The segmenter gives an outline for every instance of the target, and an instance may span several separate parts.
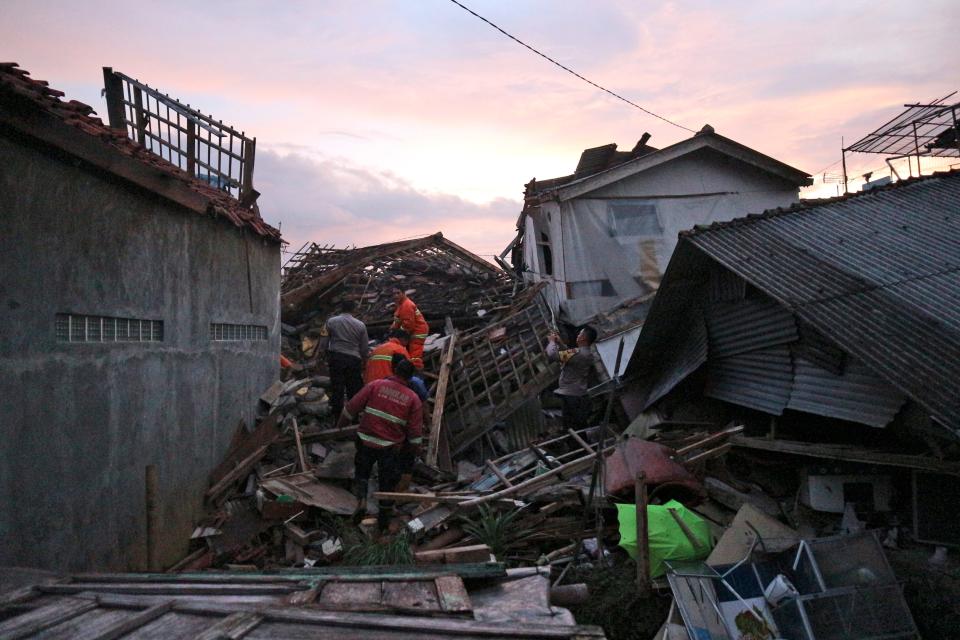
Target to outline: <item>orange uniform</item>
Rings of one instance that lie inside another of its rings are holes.
[[[411,335],[407,349],[410,361],[419,369],[424,368],[422,359],[424,343],[429,333],[429,327],[416,305],[410,298],[404,297],[398,306],[394,315],[393,328],[401,328]]]
[[[393,375],[392,363],[393,355],[399,353],[409,359],[410,357],[406,349],[397,338],[390,338],[388,341],[376,347],[372,350],[364,371],[364,384],[368,384],[373,381],[386,378]]]

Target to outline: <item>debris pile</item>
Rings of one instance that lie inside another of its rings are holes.
[[[439,236],[349,251],[311,246],[289,267],[284,290],[283,352],[292,363],[260,399],[260,417],[253,431],[240,426],[222,464],[212,472],[206,498],[211,510],[193,534],[194,551],[170,571],[213,569],[360,573],[363,565],[454,568],[499,563],[549,576],[560,598],[584,601],[583,571],[602,572],[634,566],[637,578],[630,586],[643,600],[671,594],[674,605],[659,637],[771,638],[796,633],[794,619],[828,603],[854,606],[843,599],[854,590],[866,598],[862,607],[885,606],[901,624],[876,627],[889,635],[916,628],[903,599],[893,592],[880,541],[867,530],[880,527],[884,545],[895,549],[904,530],[892,509],[893,487],[902,480],[875,468],[873,474],[843,466],[866,451],[843,449],[832,465],[779,454],[788,441],[747,437],[746,421],[709,418],[685,408],[668,421],[655,411],[629,418],[611,410],[619,398],[628,416],[629,389],[615,376],[592,389],[596,400],[607,400],[607,414],[595,410],[590,428],[564,429],[540,396],[556,382],[560,366],[545,359],[546,336],[557,328],[537,286],[522,286]],[[383,492],[372,481],[363,514],[352,491],[357,427],[336,428],[327,393],[331,383],[318,344],[321,327],[341,299],[354,300],[373,337],[388,326],[393,307],[387,292],[401,282],[432,324],[422,374],[428,387],[424,451],[407,485]],[[836,538],[856,547],[857,561],[842,565],[843,549],[826,560],[816,555]],[[396,506],[387,533],[378,533],[376,514],[382,501]],[[844,567],[834,583],[821,578]],[[704,589],[706,599],[690,595]]]

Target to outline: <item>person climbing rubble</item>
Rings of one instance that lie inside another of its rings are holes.
[[[340,313],[329,318],[321,331],[321,346],[325,349],[330,377],[330,405],[333,415],[338,415],[342,409],[345,397],[348,399],[358,393],[363,385],[363,364],[366,360],[369,350],[368,332],[364,323],[352,315],[356,304],[350,300],[343,300],[340,305]]]
[[[356,443],[354,491],[359,503],[354,519],[361,519],[366,510],[366,499],[369,480],[373,467],[377,464],[379,475],[379,487],[381,491],[393,491],[418,454],[422,441],[422,402],[409,383],[416,370],[410,361],[403,359],[394,366],[394,375],[368,384],[346,404],[338,420],[337,428],[343,428],[359,417]],[[378,526],[382,532],[387,528],[393,511],[393,501],[381,500],[378,515]]]
[[[551,361],[560,362],[562,366],[559,381],[559,385],[555,393],[561,398],[563,422],[564,428],[579,429],[588,426],[591,410],[591,400],[588,394],[589,380],[594,364],[594,357],[591,347],[597,337],[597,330],[587,325],[576,335],[576,348],[561,350],[559,336],[556,332],[549,334],[546,355]]]
[[[429,326],[415,303],[408,297],[402,288],[395,287],[392,291],[396,306],[391,329],[402,329],[411,335],[407,349],[411,361],[417,369],[423,369],[423,362],[422,358],[426,339],[429,334]]]
[[[410,339],[410,334],[402,329],[392,329],[389,334],[387,341],[375,347],[371,352],[364,371],[364,383],[368,384],[376,380],[386,378],[393,374],[393,359],[397,354],[409,360],[407,349]]]

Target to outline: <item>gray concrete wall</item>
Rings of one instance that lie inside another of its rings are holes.
[[[151,194],[46,151],[0,136],[0,430],[0,564],[74,570],[119,570],[145,567],[144,473],[146,464],[158,465],[162,509],[161,558],[168,565],[183,556],[194,520],[201,514],[208,473],[220,461],[240,418],[251,424],[256,398],[278,375],[280,246],[225,222],[196,214]],[[164,338],[160,343],[66,344],[55,340],[56,313],[163,320]],[[210,342],[210,322],[266,325],[268,341]]]

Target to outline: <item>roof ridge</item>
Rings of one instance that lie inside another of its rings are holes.
[[[804,199],[792,204],[788,207],[779,207],[765,210],[759,213],[752,213],[730,220],[714,222],[708,225],[697,225],[692,229],[680,231],[678,237],[690,237],[716,230],[747,225],[760,220],[769,219],[788,214],[838,204],[888,192],[896,189],[905,188],[919,183],[933,180],[960,176],[960,168],[943,171],[936,171],[930,175],[912,177],[867,190],[828,198]]]

